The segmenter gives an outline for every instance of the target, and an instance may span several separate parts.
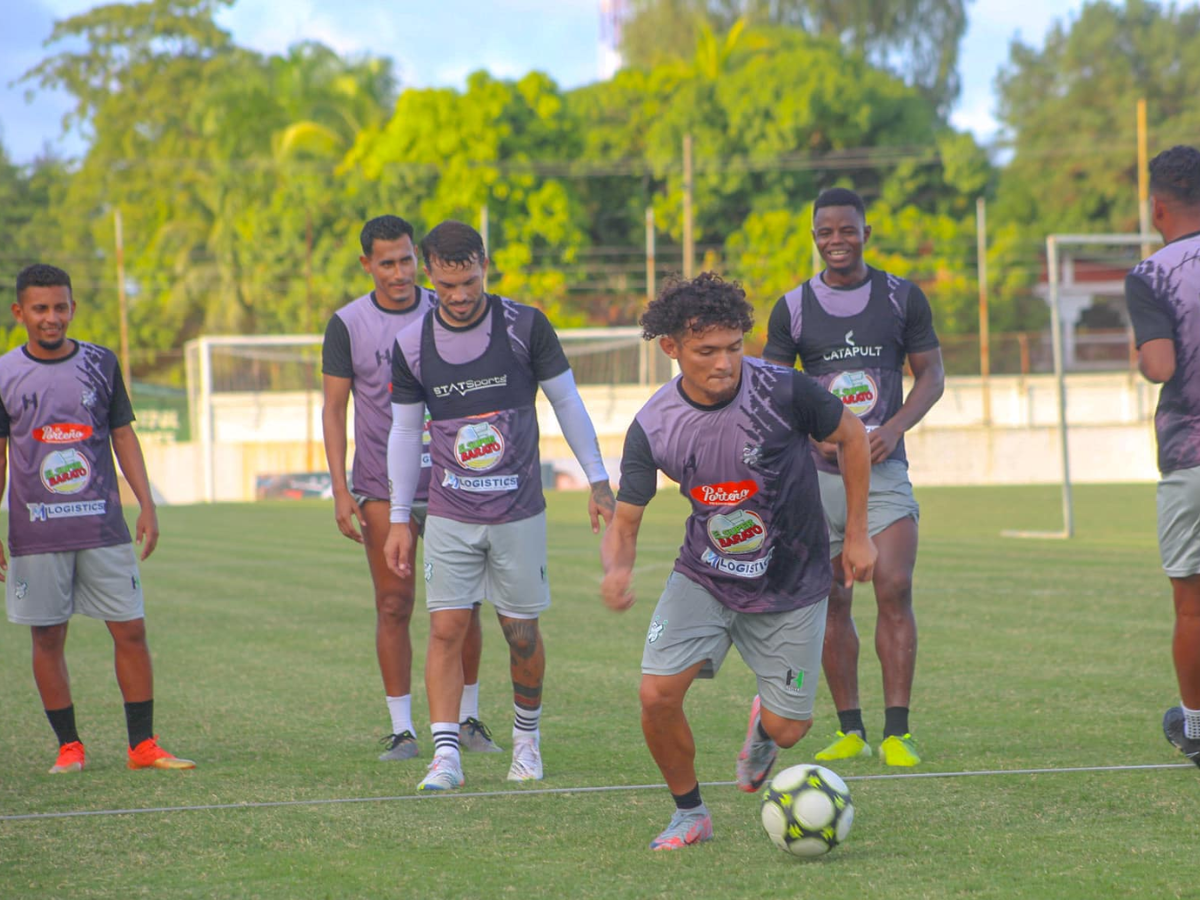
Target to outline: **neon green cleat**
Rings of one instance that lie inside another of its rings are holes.
[[[880,753],[885,765],[892,766],[912,767],[918,765],[921,760],[916,748],[916,740],[910,733],[902,736],[894,735],[886,738],[880,745]]]
[[[871,747],[859,733],[853,732],[847,734],[839,730],[835,741],[817,753],[814,758],[819,761],[830,761],[862,757],[868,757],[872,755]]]

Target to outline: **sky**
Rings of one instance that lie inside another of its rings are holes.
[[[402,86],[463,86],[469,73],[483,67],[498,77],[516,77],[534,68],[547,72],[565,89],[598,80],[601,68],[599,0],[443,0],[439,3],[361,0],[239,0],[232,8],[221,12],[218,19],[238,44],[264,52],[280,52],[298,40],[317,40],[342,53],[364,52],[392,58]],[[39,92],[31,104],[25,100],[28,86],[11,84],[40,60],[54,21],[100,5],[96,0],[0,0],[0,141],[11,160],[27,164],[47,146],[66,156],[80,156],[85,146],[77,135],[62,136],[61,122],[70,105],[66,95]],[[960,52],[961,95],[950,120],[986,144],[996,136],[994,78],[1006,61],[1012,39],[1040,47],[1053,21],[1070,21],[1084,4],[1084,0],[971,0],[968,8],[969,24]]]

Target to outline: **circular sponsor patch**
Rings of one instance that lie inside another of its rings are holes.
[[[873,409],[877,402],[879,394],[877,384],[871,376],[863,371],[846,371],[839,374],[829,386],[830,392],[840,399],[845,406],[858,417],[863,417]]]
[[[462,467],[468,470],[482,472],[490,470],[500,462],[503,456],[505,447],[503,437],[491,424],[465,424],[458,432],[455,439],[455,458]]]
[[[47,490],[60,494],[75,494],[85,489],[90,482],[92,471],[87,459],[71,448],[52,452],[43,458],[40,467],[40,478]]]
[[[711,543],[723,553],[732,554],[744,554],[756,551],[763,545],[766,536],[762,518],[754,512],[742,510],[736,510],[728,514],[718,514],[709,518],[707,525]]]

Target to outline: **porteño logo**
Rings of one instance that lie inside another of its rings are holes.
[[[78,423],[53,423],[33,430],[32,434],[35,440],[49,444],[66,444],[75,443],[86,440],[92,436],[93,430],[91,426]]]
[[[708,485],[700,485],[691,489],[690,493],[691,497],[702,504],[716,506],[737,505],[758,493],[759,487],[755,481],[751,480],[734,482],[727,482]]]

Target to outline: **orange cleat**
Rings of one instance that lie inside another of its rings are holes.
[[[49,769],[49,774],[60,774],[83,771],[85,763],[85,749],[83,744],[77,740],[60,746],[58,755],[55,765]]]
[[[162,769],[192,769],[196,767],[196,763],[190,760],[182,759],[174,756],[159,746],[157,742],[157,735],[143,741],[128,751],[128,768],[133,769],[155,768]]]

